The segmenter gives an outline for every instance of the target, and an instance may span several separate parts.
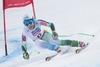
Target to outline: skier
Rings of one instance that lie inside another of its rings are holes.
[[[60,46],[65,46],[66,45],[74,47],[81,47],[85,46],[85,43],[81,41],[73,40],[59,40],[58,38],[58,34],[56,32],[54,24],[46,21],[44,20],[39,19],[35,19],[32,17],[30,18],[29,16],[25,16],[23,19],[23,23],[25,27],[24,27],[22,35],[22,48],[23,58],[25,59],[29,59],[29,55],[27,51],[27,37],[31,38],[33,41],[41,47],[44,48],[55,51],[58,53],[60,53],[62,50]],[[48,31],[41,28],[42,24],[44,26],[50,27],[52,32],[53,33],[48,32]]]

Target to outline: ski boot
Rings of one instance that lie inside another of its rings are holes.
[[[86,46],[90,43],[84,43],[86,42],[79,41],[79,47],[81,47],[81,48]]]
[[[59,54],[65,54],[69,49],[69,45],[68,47],[62,46],[64,47],[58,47],[54,50]]]
[[[79,44],[79,45],[81,48],[80,49],[76,49],[76,51],[75,51],[77,55],[79,53],[86,48],[89,44],[90,43],[85,43],[80,41]]]

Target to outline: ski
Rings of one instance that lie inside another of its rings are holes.
[[[45,58],[45,61],[49,61],[53,58],[58,55],[58,53],[53,55],[52,55]]]
[[[79,53],[86,48],[89,44],[88,42],[84,47],[77,49],[76,49],[75,53],[78,54]]]
[[[59,54],[62,55],[68,52],[69,49],[66,49],[65,51],[61,53],[57,53],[53,55],[49,56],[45,58],[45,61],[49,61],[53,58]]]
[[[75,50],[75,53],[78,54],[79,53],[86,48],[89,44],[90,43],[86,43],[88,44],[83,47]],[[45,58],[45,61],[49,61],[59,54],[60,53],[56,53],[56,54],[49,56]],[[68,50],[67,50],[63,52],[60,54],[62,55],[68,52]]]

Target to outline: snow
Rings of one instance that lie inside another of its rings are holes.
[[[56,30],[59,34],[60,35],[69,35],[74,34],[71,36],[67,37],[63,38],[63,37],[59,39],[71,39],[80,40],[85,42],[89,42],[90,44],[87,48],[80,53],[79,54],[75,54],[74,50],[77,48],[70,48],[69,52],[64,55],[59,55],[50,61],[46,62],[45,60],[45,56],[46,57],[55,53],[55,52],[45,49],[39,47],[29,39],[28,44],[28,49],[29,53],[33,52],[32,53],[29,60],[25,60],[22,58],[21,43],[21,35],[23,30],[23,26],[22,19],[25,14],[33,15],[32,13],[32,9],[31,5],[29,5],[25,7],[16,8],[6,9],[6,13],[7,39],[8,57],[6,58],[7,60],[2,59],[3,56],[5,56],[4,36],[3,29],[3,23],[2,4],[2,0],[0,0],[0,67],[33,67],[31,66],[40,67],[100,67],[100,44],[99,46],[100,40],[99,42],[100,38],[100,0],[34,0],[35,2],[35,7],[36,15],[37,19],[43,19],[47,21],[52,22],[55,24]],[[84,33],[93,34],[96,36],[94,37],[82,35],[76,34],[78,33]],[[50,30],[50,29],[46,27],[42,27],[45,28],[48,30]],[[39,52],[41,53],[38,53]]]

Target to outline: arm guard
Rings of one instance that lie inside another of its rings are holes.
[[[22,33],[22,51],[23,53],[27,52],[27,47],[26,36],[25,37]]]
[[[55,31],[55,27],[53,23],[48,22],[44,20],[38,19],[39,22],[40,20],[40,24],[46,26],[50,27],[52,31]]]
[[[51,23],[50,27],[52,31],[55,31],[55,28],[53,23]]]

